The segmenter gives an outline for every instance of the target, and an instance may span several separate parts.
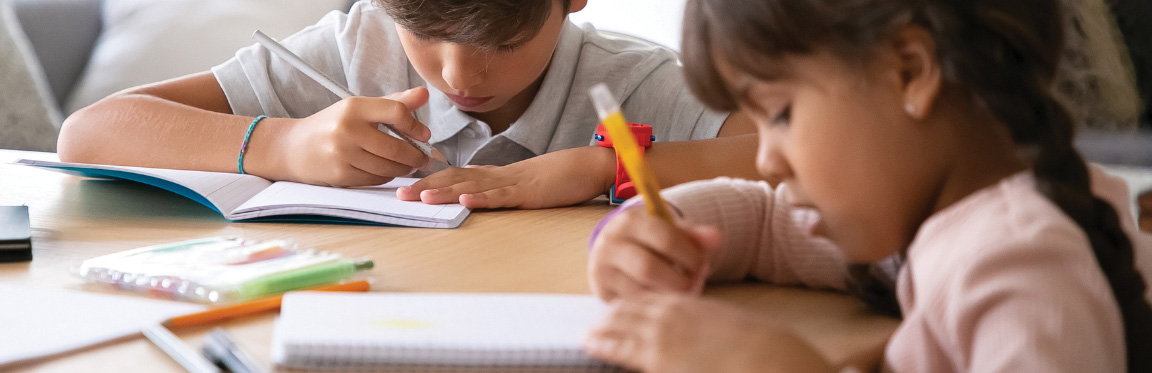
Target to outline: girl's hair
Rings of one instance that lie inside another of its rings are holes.
[[[1030,156],[1038,189],[1083,229],[1119,306],[1126,330],[1127,362],[1130,371],[1152,371],[1152,309],[1144,299],[1145,283],[1134,265],[1132,246],[1112,206],[1092,193],[1088,168],[1072,144],[1074,129],[1068,112],[1057,101],[1050,92],[1063,44],[1061,9],[1055,0],[714,0],[689,0],[685,14],[683,52],[688,85],[701,100],[717,110],[737,110],[738,102],[717,69],[717,59],[736,70],[759,79],[770,80],[788,73],[788,65],[782,57],[828,50],[846,61],[868,61],[871,51],[905,26],[919,26],[930,32],[937,44],[937,54],[946,87],[958,89],[1005,124],[1016,144]],[[892,311],[896,302],[890,287],[865,266],[851,269],[855,281],[849,286],[876,309]]]

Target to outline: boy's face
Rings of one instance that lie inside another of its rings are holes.
[[[541,79],[550,62],[566,18],[567,10],[558,2],[553,2],[553,9],[542,29],[529,41],[516,45],[506,45],[495,48],[481,48],[422,38],[399,26],[397,28],[402,45],[415,70],[431,85],[443,92],[462,111],[473,113],[486,113],[503,108],[511,101],[531,101],[535,94],[536,83]]]
[[[799,207],[817,210],[822,216],[813,233],[833,239],[851,262],[870,262],[884,258],[907,246],[924,216],[925,206],[931,198],[933,167],[925,147],[931,145],[914,121],[905,113],[899,77],[879,68],[851,66],[827,52],[785,59],[792,68],[787,77],[774,81],[759,80],[719,63],[718,69],[737,99],[741,110],[756,122],[760,137],[757,164],[758,171],[770,181],[787,183],[793,193],[792,202]]]

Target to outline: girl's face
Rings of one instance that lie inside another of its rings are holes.
[[[822,218],[814,233],[828,237],[839,245],[851,262],[869,262],[884,258],[906,247],[930,209],[939,169],[933,166],[931,147],[922,124],[909,115],[904,100],[903,79],[896,65],[901,61],[879,57],[866,65],[851,65],[827,52],[787,58],[781,62],[792,66],[785,78],[769,81],[760,80],[739,71],[719,60],[718,70],[738,101],[740,108],[757,123],[760,138],[757,169],[768,181],[788,183],[795,206],[818,210]]]

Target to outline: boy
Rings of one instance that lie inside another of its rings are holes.
[[[583,9],[588,0],[516,1],[377,0],[357,2],[347,14],[334,13],[283,41],[285,46],[362,97],[341,100],[258,45],[242,49],[235,57],[208,72],[120,92],[72,115],[64,124],[58,146],[61,160],[226,172],[244,171],[264,178],[337,186],[375,185],[412,172],[430,160],[408,144],[376,130],[376,122],[390,123],[410,136],[431,143],[454,164],[502,166],[443,170],[398,193],[405,199],[421,199],[429,203],[461,202],[470,207],[549,207],[580,202],[604,193],[614,182],[615,158],[611,149],[589,146],[597,120],[586,93],[591,85],[604,81],[619,96],[630,120],[652,125],[658,143],[648,153],[663,186],[720,175],[753,176],[754,136],[684,142],[723,136],[750,134],[754,130],[748,121],[705,110],[685,89],[674,55],[666,50],[604,36],[590,29],[583,30],[568,22],[565,14]],[[238,146],[252,128],[245,157],[238,160]],[[736,157],[746,162],[712,162]],[[262,121],[251,118],[259,115],[271,117]]]

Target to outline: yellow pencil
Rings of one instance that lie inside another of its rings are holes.
[[[661,219],[671,224],[673,220],[665,203],[659,194],[660,188],[654,175],[643,159],[637,143],[627,125],[618,103],[605,85],[601,83],[591,88],[590,95],[600,118],[607,130],[613,145],[636,189],[642,197],[648,213]]]
[[[213,322],[251,315],[259,313],[278,309],[282,301],[282,295],[212,309],[205,311],[171,318],[161,324],[170,329],[176,329],[207,324]],[[360,292],[369,291],[370,285],[367,281],[356,281],[347,283],[301,289],[305,291],[329,291]]]

